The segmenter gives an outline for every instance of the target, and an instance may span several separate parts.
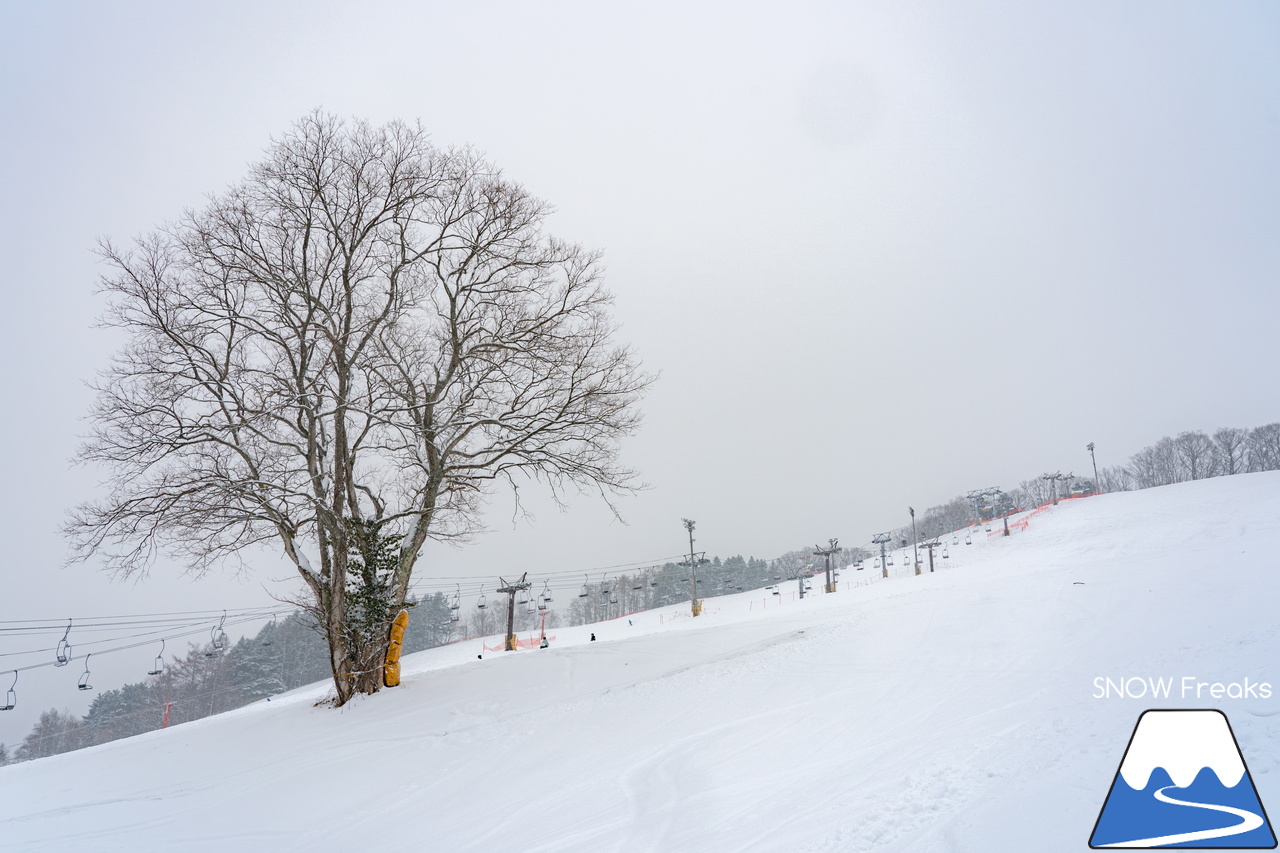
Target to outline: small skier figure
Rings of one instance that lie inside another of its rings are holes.
[[[595,640],[596,642],[596,637],[594,633],[591,633],[590,637],[590,641],[594,642]]]

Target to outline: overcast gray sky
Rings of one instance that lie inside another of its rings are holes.
[[[95,240],[140,235],[242,177],[273,136],[314,107],[371,120],[420,119],[440,146],[471,144],[556,208],[550,231],[604,252],[622,336],[660,377],[643,405],[647,422],[623,453],[652,489],[621,504],[627,526],[586,498],[564,513],[535,498],[536,523],[512,523],[510,497],[496,496],[488,533],[466,549],[430,548],[420,573],[475,576],[588,568],[665,557],[684,546],[681,517],[697,519],[700,549],[766,557],[835,536],[852,546],[970,488],[1013,485],[1046,470],[1087,470],[1086,442],[1096,442],[1100,465],[1117,464],[1166,433],[1277,421],[1280,297],[1280,8],[1273,3],[644,3],[246,3],[190,4],[0,2],[0,287],[0,437],[6,486],[0,494],[0,620],[250,606],[289,589],[284,562],[264,554],[251,577],[189,580],[164,567],[143,584],[111,583],[90,565],[60,569],[67,550],[56,531],[66,508],[92,495],[97,473],[68,467],[91,399],[85,385],[120,341],[97,328]],[[26,709],[88,706],[63,670],[31,680]],[[109,664],[100,687],[141,677],[142,660]],[[0,720],[0,741],[19,741],[31,718],[15,714]]]

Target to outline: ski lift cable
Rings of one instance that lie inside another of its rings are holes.
[[[156,639],[172,635],[171,631],[195,628],[201,629],[205,626],[212,625],[212,620],[206,620],[166,623],[149,631],[90,640],[79,641],[75,645],[79,647],[90,647],[133,639],[146,638]],[[61,640],[58,646],[52,647],[0,653],[0,658],[7,657],[42,654],[59,651],[63,646]],[[267,614],[246,616],[234,620],[231,624],[242,624],[263,619]],[[269,615],[274,620],[278,612],[288,613],[292,611],[278,611]],[[77,623],[74,630],[79,631],[80,627]]]
[[[678,554],[611,565],[590,567],[583,569],[568,569],[550,572],[539,573],[538,577],[570,576],[585,572],[607,571],[630,568],[658,566],[669,560],[677,559],[683,555]],[[436,576],[422,576],[420,580],[447,580],[451,582],[473,580],[475,576]]]
[[[82,655],[76,655],[69,658],[68,662],[86,659],[90,653],[102,655],[139,648],[153,644],[157,638],[153,637],[147,640],[107,649],[99,650]],[[208,622],[204,622],[194,629],[174,635],[168,635],[166,639],[179,639],[205,633],[207,629]],[[15,671],[28,671],[58,665],[52,661],[44,661],[44,662],[17,667]],[[259,617],[227,621],[227,627],[260,621]]]
[[[421,576],[412,583],[409,590],[415,594],[432,593],[448,593],[450,584],[459,592],[466,592],[470,595],[472,590],[481,591],[487,582],[473,576]],[[590,587],[589,572],[604,569],[632,569],[637,573],[650,570],[660,570],[666,565],[687,556],[682,553],[652,560],[629,562],[587,570],[588,580],[583,588]],[[575,588],[577,584],[571,579],[582,570],[562,570],[544,573],[530,574],[530,580],[542,580],[549,588],[565,591]],[[875,541],[871,540],[855,546],[847,546],[841,551],[874,550]],[[767,564],[773,564],[780,557],[773,560],[763,560]],[[583,597],[581,591],[577,597]],[[651,587],[657,582],[651,582]]]
[[[211,623],[205,621],[171,625],[151,631],[128,635],[111,637],[93,640],[86,640],[76,643],[80,647],[97,645],[144,637],[155,638],[160,635],[166,634],[175,629],[179,630],[194,627],[202,627]],[[61,645],[54,647],[0,653],[0,657],[8,657],[35,654],[43,654],[60,649]]]
[[[94,625],[99,622],[117,622],[122,620],[149,619],[160,617],[201,616],[210,619],[215,618],[223,612],[237,616],[253,613],[267,614],[279,608],[272,606],[260,606],[249,608],[219,608],[211,610],[181,611],[134,614],[126,614],[114,616],[95,616],[73,617],[77,627]],[[66,616],[61,618],[21,620],[0,620],[0,625],[29,625],[43,623],[62,631],[66,626],[62,623]]]
[[[530,579],[556,582],[563,582],[583,572],[607,571],[618,569],[634,569],[659,568],[666,562],[680,558],[680,554],[653,559],[637,561],[607,566],[598,566],[587,569],[570,569],[541,573],[530,573]],[[442,591],[455,584],[468,581],[475,583],[480,581],[474,576],[419,576],[410,587],[415,591],[423,590]]]
[[[100,631],[134,627],[147,627],[189,623],[193,619],[213,619],[223,611],[219,610],[209,615],[193,614],[186,616],[168,616],[161,618],[137,619],[125,619],[104,621],[100,620],[94,621],[73,618],[74,628],[78,634],[83,631]],[[66,629],[65,623],[51,623],[35,624],[4,628],[0,628],[0,632],[7,634],[24,634],[55,633]],[[270,616],[272,612],[278,612],[278,608],[264,609],[248,613],[238,613],[232,610],[227,610],[228,614],[237,616],[248,615]]]

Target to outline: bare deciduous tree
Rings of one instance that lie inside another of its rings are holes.
[[[1154,445],[1144,448],[1133,455],[1128,466],[1133,477],[1136,488],[1143,489],[1185,481],[1188,477],[1179,456],[1176,440],[1165,436]]]
[[[1249,431],[1244,429],[1224,427],[1216,430],[1213,436],[1215,455],[1215,468],[1220,475],[1233,475],[1248,470],[1247,456]]]
[[[1198,431],[1183,431],[1174,440],[1175,454],[1182,473],[1181,480],[1196,480],[1217,476],[1215,448],[1213,442],[1205,433]]]
[[[567,489],[594,491],[606,498],[635,488],[634,474],[618,464],[616,443],[639,424],[635,405],[649,381],[628,350],[615,344],[597,255],[543,234],[547,206],[469,151],[440,151],[419,128],[395,122],[379,128],[314,112],[272,145],[243,182],[125,250],[103,243],[109,309],[103,322],[128,334],[128,342],[99,380],[91,429],[79,459],[108,468],[108,494],[75,510],[67,527],[77,559],[99,554],[122,576],[146,572],[158,552],[174,553],[198,573],[254,544],[276,542],[310,591],[305,602],[326,633],[338,703],[378,689],[387,622],[403,602],[425,540],[465,536],[475,530],[483,496],[494,483],[542,482],[561,501]]]
[[[1134,478],[1128,467],[1122,466],[1111,466],[1102,468],[1100,475],[1100,486],[1104,492],[1111,493],[1132,490]]]
[[[1248,449],[1249,471],[1255,472],[1259,471],[1280,470],[1280,423],[1272,423],[1255,428],[1249,432]]]

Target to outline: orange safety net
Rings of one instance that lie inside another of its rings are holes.
[[[531,637],[527,639],[516,638],[516,649],[531,648],[535,648],[541,645],[541,639],[538,637]],[[505,642],[501,642],[497,645],[492,647],[482,643],[483,650],[487,652],[500,651],[506,651]],[[548,642],[553,642],[556,638],[549,635],[547,638]]]

